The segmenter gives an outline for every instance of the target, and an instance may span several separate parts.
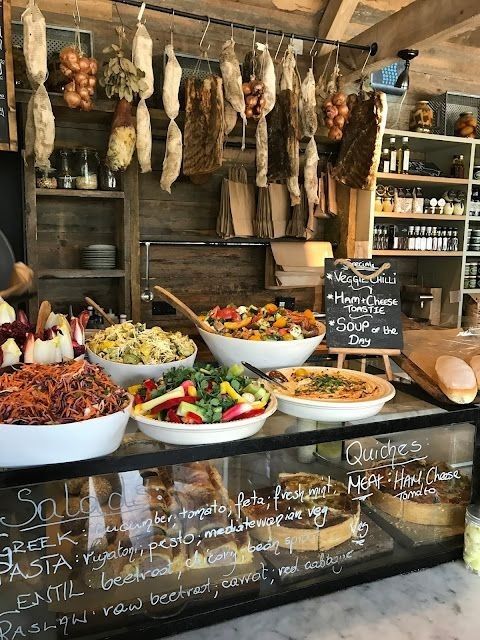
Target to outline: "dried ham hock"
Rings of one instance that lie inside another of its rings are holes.
[[[210,75],[204,79],[194,78],[188,78],[185,85],[186,101],[186,115],[184,131],[184,147],[183,170],[185,175],[192,176],[212,173],[222,165],[223,155],[224,127],[224,103],[221,77]]]
[[[299,125],[298,120],[298,97],[291,91],[287,89],[281,91],[277,96],[276,103],[273,109],[267,117],[268,133],[268,155],[269,159],[268,176],[270,180],[285,180],[295,175],[296,169],[296,160],[295,153],[298,140]]]
[[[382,92],[375,91],[366,95],[366,99],[358,99],[352,109],[350,119],[345,129],[338,160],[333,173],[335,179],[351,188],[366,190],[373,190],[375,182],[375,176],[380,159],[382,140],[385,128],[387,116],[387,106],[386,95]]]

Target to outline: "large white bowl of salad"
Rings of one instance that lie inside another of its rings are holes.
[[[229,305],[225,307],[215,307],[201,317],[213,328],[215,334],[199,328],[200,334],[216,359],[223,366],[230,366],[240,359],[248,362],[261,369],[266,370],[288,367],[299,366],[309,358],[324,338],[325,334],[325,327],[315,319],[313,312],[309,310],[303,312],[293,311],[278,307],[274,304],[268,304],[262,307]]]
[[[116,384],[125,387],[130,386],[148,378],[157,378],[170,369],[183,366],[190,367],[194,364],[197,352],[196,344],[188,337],[178,332],[167,332],[158,327],[147,328],[145,324],[128,322],[111,326],[94,334],[88,341],[86,349],[89,361],[101,366]]]
[[[132,414],[140,430],[145,434],[156,440],[175,445],[190,445],[225,442],[241,439],[254,435],[262,428],[266,420],[276,411],[277,401],[268,384],[247,377],[242,366],[236,364],[229,368],[208,365],[191,368],[180,368],[166,372],[158,381],[146,380],[141,384],[129,388],[129,392],[134,396]]]

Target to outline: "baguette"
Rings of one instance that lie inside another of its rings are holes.
[[[436,360],[435,369],[437,375],[439,387],[448,398],[454,402],[460,404],[467,404],[473,402],[477,394],[478,389],[476,376],[472,368],[463,360],[457,357],[447,355],[443,355]]]
[[[472,357],[470,361],[470,365],[474,372],[476,377],[478,389],[480,390],[480,355],[476,355]]]

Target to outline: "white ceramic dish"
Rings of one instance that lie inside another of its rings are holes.
[[[113,362],[100,357],[91,351],[87,346],[86,348],[88,359],[91,363],[100,365],[116,384],[125,388],[135,384],[141,383],[144,379],[159,379],[166,371],[180,367],[193,367],[197,353],[197,347],[192,355],[182,360],[156,365],[136,365]]]
[[[223,423],[195,425],[179,424],[156,420],[131,413],[140,430],[146,435],[160,442],[177,445],[195,445],[228,442],[249,437],[260,431],[266,421],[277,409],[277,400],[272,393],[266,412],[259,416]]]
[[[274,388],[274,392],[277,398],[279,411],[296,417],[328,422],[344,422],[369,418],[379,413],[385,404],[395,396],[395,389],[389,382],[379,377],[364,373],[348,370],[348,374],[357,376],[363,379],[372,380],[381,387],[381,396],[371,400],[340,401],[336,400],[312,400],[293,397],[283,392],[278,388]],[[330,373],[340,371],[336,368],[318,367],[304,367],[308,371],[319,373],[326,372]],[[288,379],[295,367],[280,370]]]
[[[230,366],[241,361],[246,361],[263,370],[268,370],[286,367],[293,367],[302,365],[312,354],[324,338],[325,332],[315,337],[301,340],[283,341],[252,341],[228,337],[218,334],[211,333],[199,328],[199,333],[216,359],[221,365]]]
[[[9,468],[50,464],[77,461],[107,455],[113,452],[119,447],[125,432],[130,415],[130,406],[121,411],[110,415],[74,423],[55,425],[41,425],[37,426],[0,424],[0,466]]]

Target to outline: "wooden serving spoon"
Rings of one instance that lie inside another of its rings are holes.
[[[94,300],[89,297],[85,297],[85,299],[86,303],[94,308],[103,318],[110,326],[114,326],[114,323],[111,319],[105,312],[102,307],[100,307]]]
[[[51,305],[48,301],[44,300],[41,304],[39,308],[37,319],[36,328],[36,335],[39,336],[43,333],[48,318],[51,312]]]
[[[216,333],[214,329],[209,324],[205,322],[189,307],[169,291],[159,286],[154,286],[154,290],[165,300],[169,303],[180,313],[191,321],[198,327],[210,333]]]

